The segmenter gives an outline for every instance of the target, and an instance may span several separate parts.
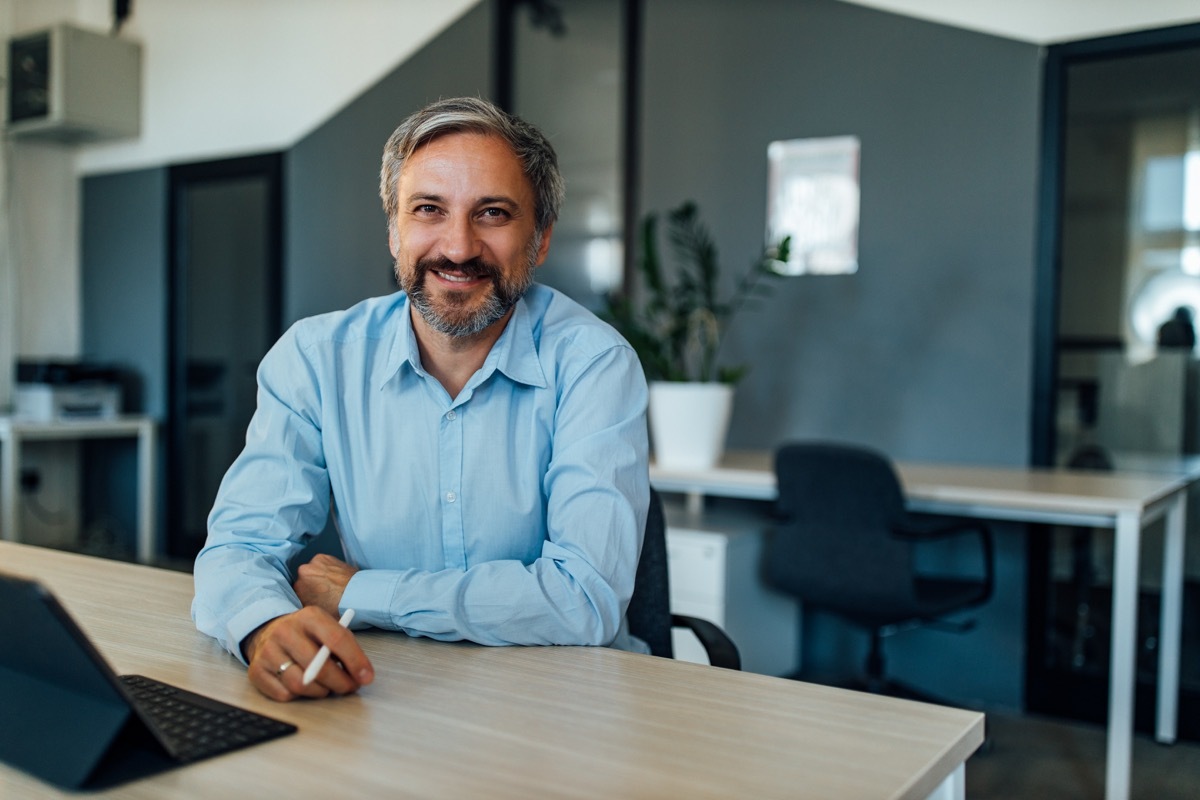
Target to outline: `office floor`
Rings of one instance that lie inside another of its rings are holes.
[[[1092,800],[1104,797],[1105,730],[1099,726],[1056,719],[1024,716],[1006,712],[987,712],[987,742],[966,764],[966,795],[969,800],[1029,798],[1054,798],[1058,800]],[[1200,795],[1200,743],[1184,742],[1170,746],[1158,745],[1150,736],[1139,734],[1134,738],[1134,760],[1131,793],[1132,800],[1192,800]]]

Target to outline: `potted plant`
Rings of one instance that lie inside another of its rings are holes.
[[[650,385],[650,427],[658,465],[684,469],[706,469],[720,460],[731,412],[733,387],[746,371],[746,365],[724,366],[717,361],[723,338],[736,315],[747,304],[770,295],[769,279],[780,277],[774,266],[788,259],[790,238],[764,248],[727,297],[721,295],[721,272],[716,247],[693,202],[686,202],[667,214],[667,236],[679,263],[669,278],[664,272],[658,249],[657,214],[646,215],[641,226],[639,269],[647,296],[639,308],[625,296],[609,298],[605,317],[624,335],[639,356]]]

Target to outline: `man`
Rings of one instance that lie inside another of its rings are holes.
[[[225,477],[209,519],[209,537],[195,564],[194,622],[248,665],[248,678],[266,696],[279,700],[350,693],[373,679],[372,667],[351,632],[338,626],[337,616],[353,608],[356,628],[366,625],[445,640],[468,640],[490,645],[572,644],[645,649],[625,628],[624,613],[632,591],[649,496],[645,380],[634,352],[614,331],[565,296],[533,282],[533,271],[545,260],[564,190],[553,149],[539,131],[480,99],[462,98],[435,102],[403,121],[385,146],[380,187],[400,292],[296,323],[272,349],[260,365],[258,403],[242,452]],[[332,509],[347,561],[320,554],[290,576],[287,563],[322,528]],[[311,685],[302,684],[302,673],[324,643],[333,654]]]

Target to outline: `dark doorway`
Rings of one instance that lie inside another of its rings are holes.
[[[1200,24],[1051,46],[1045,62],[1044,131],[1033,441],[1035,464],[1091,469],[1174,469],[1200,450],[1196,435],[1198,370],[1195,345],[1175,345],[1162,339],[1159,328],[1182,308],[1190,318],[1200,311]],[[1030,541],[1026,706],[1032,711],[1098,721],[1106,717],[1113,551],[1111,534],[1075,529],[1037,531]],[[1200,574],[1185,566],[1184,620],[1180,677],[1179,736],[1194,740],[1200,733]],[[1157,662],[1158,556],[1145,557],[1139,612],[1137,727],[1151,731]],[[1143,552],[1159,543],[1162,523],[1148,531]],[[1187,522],[1190,550],[1197,549],[1197,516]]]
[[[281,331],[282,155],[272,154],[171,167],[169,177],[170,249],[167,462],[167,550],[172,557],[192,559],[206,537],[206,520],[222,477],[243,446],[245,433],[256,404],[255,372],[259,362]]]

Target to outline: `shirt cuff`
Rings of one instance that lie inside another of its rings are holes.
[[[357,572],[352,576],[343,593],[339,606],[340,613],[352,608],[355,612],[352,628],[356,629],[371,626],[388,629],[393,628],[391,602],[400,579],[396,571],[389,570],[365,569]]]
[[[227,626],[228,639],[227,648],[239,661],[248,666],[242,650],[242,645],[246,637],[267,622],[280,616],[292,613],[299,608],[283,599],[265,599],[239,611],[229,622]]]

